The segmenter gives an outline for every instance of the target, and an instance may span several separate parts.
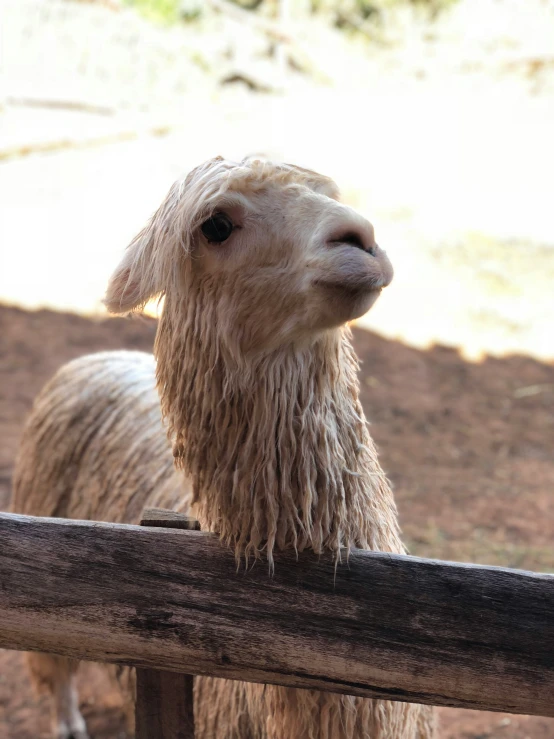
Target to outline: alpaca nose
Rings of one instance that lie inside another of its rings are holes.
[[[376,255],[378,248],[375,239],[373,226],[369,223],[363,225],[359,224],[344,228],[333,235],[328,241],[329,244],[336,245],[349,245],[361,249],[372,256]]]

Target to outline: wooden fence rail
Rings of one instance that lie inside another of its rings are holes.
[[[430,704],[554,716],[554,576],[511,570],[357,551],[336,568],[328,557],[278,555],[273,577],[261,561],[250,569],[238,571],[234,556],[213,536],[202,532],[26,517],[0,513],[0,648],[48,651],[81,659],[130,664],[146,669],[210,675]]]

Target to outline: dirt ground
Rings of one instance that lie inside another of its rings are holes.
[[[554,510],[550,503],[554,480],[554,365],[523,357],[488,359],[478,364],[466,362],[455,350],[436,347],[424,352],[358,329],[354,338],[363,363],[361,383],[364,403],[385,467],[394,483],[405,536],[413,554],[554,571],[554,555],[551,544],[554,532]],[[151,319],[92,319],[46,311],[32,313],[0,305],[0,510],[8,505],[12,466],[22,422],[39,387],[64,361],[91,351],[124,347],[150,350],[156,325]],[[0,654],[0,739],[49,739],[45,699],[35,698],[24,674],[22,655],[6,652]],[[554,736],[554,720],[457,710],[441,710],[443,738],[545,739]],[[104,689],[101,670],[88,664],[81,674],[83,708],[93,739],[125,738],[119,696]]]

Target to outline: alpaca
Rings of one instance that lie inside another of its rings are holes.
[[[14,512],[136,523],[144,506],[157,506],[195,514],[204,530],[216,532],[240,560],[263,557],[272,568],[274,550],[332,552],[337,559],[351,547],[403,553],[392,490],[379,464],[358,396],[357,364],[347,323],[365,313],[392,279],[392,267],[384,251],[376,244],[372,224],[339,201],[337,188],[331,179],[295,166],[252,160],[235,163],[217,157],[198,167],[173,187],[144,230],[132,241],[110,281],[105,302],[111,312],[125,314],[139,309],[155,296],[165,297],[152,356],[138,352],[109,352],[83,357],[63,367],[38,396],[24,431],[14,477]],[[197,676],[194,687],[196,732],[201,739],[428,739],[435,735],[433,709],[423,706]],[[33,678],[53,695],[53,728],[55,739],[86,739],[74,684],[75,663],[60,657],[37,654],[28,657]]]

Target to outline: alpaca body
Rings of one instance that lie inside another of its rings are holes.
[[[105,303],[112,312],[125,313],[139,308],[155,295],[165,296],[152,357],[136,352],[105,353],[82,358],[62,368],[37,399],[25,429],[14,479],[15,512],[136,523],[146,505],[193,512],[204,530],[214,532],[235,552],[238,562],[263,557],[272,569],[274,550],[332,552],[338,561],[349,547],[403,553],[393,493],[380,466],[359,399],[358,364],[345,323],[365,313],[392,278],[392,268],[384,251],[376,244],[372,224],[338,201],[337,187],[327,178],[302,168],[256,161],[233,163],[217,157],[175,184],[147,227],[132,242],[110,282]],[[422,706],[206,678],[195,679],[195,720],[200,739],[430,739],[434,733],[432,709]],[[41,654],[30,659],[34,675],[55,697],[54,732],[56,739],[86,739],[71,684],[74,664]]]
[[[174,469],[171,447],[163,430],[159,399],[155,387],[155,362],[152,355],[135,351],[113,351],[84,356],[63,366],[36,398],[33,411],[26,424],[15,469],[12,511],[23,514],[124,523],[138,523],[144,506],[157,506],[177,510],[186,510],[190,504],[190,490],[185,477]]]
[[[37,398],[24,433],[15,475],[12,511],[23,514],[138,524],[143,507],[154,506],[189,513],[193,494],[187,478],[174,467],[173,453],[162,423],[153,356],[142,352],[122,351],[87,355],[62,367]],[[431,736],[432,718],[429,708],[399,703],[369,700],[312,691],[199,677],[195,679],[195,711],[198,739],[387,739],[426,739]],[[73,726],[82,726],[75,696],[66,697],[68,682],[78,663],[49,655],[33,654],[29,658],[35,682],[52,690],[71,707]],[[127,669],[112,670],[124,691],[133,691],[133,680]],[[132,695],[128,695],[128,719],[132,725]],[[85,736],[62,728],[58,736]]]

